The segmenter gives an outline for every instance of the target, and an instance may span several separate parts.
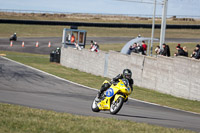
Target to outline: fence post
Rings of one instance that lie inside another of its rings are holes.
[[[105,58],[104,71],[104,77],[107,77],[108,67],[108,61],[109,53],[105,53]]]

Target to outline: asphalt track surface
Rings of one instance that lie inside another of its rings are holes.
[[[122,120],[128,120],[138,122],[142,122],[151,124],[174,128],[182,128],[200,132],[200,115],[187,112],[181,111],[146,103],[130,99],[122,108],[117,115],[110,115],[108,111],[103,111],[98,113],[92,112],[91,108],[91,104],[97,92],[96,90],[90,88],[75,84],[48,74],[12,61],[3,57],[0,57],[0,102],[21,105],[36,108],[49,110],[53,110],[59,112],[65,112],[74,114],[87,116],[110,117]]]
[[[61,37],[35,37],[33,38],[18,38],[18,40],[17,41],[13,41],[13,47],[10,47],[10,43],[9,38],[0,38],[0,50],[13,51],[24,52],[31,53],[44,54],[48,54],[52,51],[56,49],[57,47],[61,47],[61,43],[62,39]],[[86,44],[90,44],[91,39],[92,40],[95,40],[100,46],[104,44],[116,44],[123,43],[125,44],[133,38],[129,37],[87,37],[86,42]],[[171,42],[179,43],[186,42],[192,42],[199,43],[200,41],[200,39],[190,39],[182,38],[178,39],[172,38],[167,38],[166,41],[166,43]],[[39,44],[39,47],[35,47],[35,45],[38,40]],[[22,48],[22,43],[24,40],[25,47]],[[50,42],[51,42],[51,46],[49,49],[48,44]]]

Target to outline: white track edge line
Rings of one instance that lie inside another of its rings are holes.
[[[29,68],[40,72],[44,74],[49,75],[58,79],[69,82],[70,83],[83,87],[91,90],[98,91],[98,89],[93,88],[77,83],[68,80],[57,76],[46,72],[30,66],[24,64],[13,60],[2,56],[1,57],[12,62],[14,62],[21,65]],[[185,111],[183,110],[170,107],[161,105],[154,103],[144,101],[132,98],[128,98],[131,100],[137,101],[139,102],[148,104],[157,106],[164,107],[170,109],[177,110],[175,111],[180,111],[193,114],[198,115],[200,115],[200,113],[191,112],[189,111]]]
[[[15,63],[29,68],[40,72],[47,75],[54,77],[61,80],[66,81],[73,84],[83,87],[93,90],[98,91],[98,89],[93,88],[86,86],[85,86],[81,84],[76,83],[72,81],[70,81],[68,80],[57,76],[46,72],[38,69],[24,64],[13,60],[5,57],[3,57],[3,58]]]

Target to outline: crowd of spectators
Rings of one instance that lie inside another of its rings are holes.
[[[146,55],[147,51],[147,45],[145,44],[145,40],[144,42],[143,40],[141,45],[138,43],[134,43],[131,47],[130,45],[128,54],[131,54],[131,52],[138,53],[144,55]]]
[[[176,56],[183,56],[188,57],[189,55],[188,56],[188,51],[186,47],[187,46],[181,47],[181,46],[179,43],[177,47],[176,46],[177,51],[178,52],[173,55]],[[192,58],[196,59],[200,59],[200,46],[198,43],[190,56]]]
[[[99,45],[97,44],[98,43],[93,40],[91,40],[90,48],[89,51],[94,52],[99,52]],[[74,45],[75,45],[74,49],[81,50],[83,49],[79,46],[79,44],[74,41]]]
[[[146,46],[145,41],[142,41],[141,45],[140,43],[135,43],[129,47],[129,51],[128,54],[131,54],[133,51],[133,53],[137,53],[143,55],[147,55],[147,44]],[[156,46],[155,51],[156,56],[158,56],[158,55],[170,57],[171,53],[170,55],[170,48],[167,44],[163,43],[161,49],[160,46]],[[174,56],[183,56],[188,57],[189,55],[188,56],[188,51],[186,47],[187,46],[181,47],[181,44],[178,44],[176,47],[177,52],[174,53]],[[198,43],[190,56],[192,58],[196,59],[200,59],[200,46]],[[91,43],[89,51],[95,52],[99,52],[99,45],[93,40],[91,40]],[[75,42],[75,47],[76,49],[81,50],[80,46],[76,43]]]
[[[135,43],[129,47],[129,51],[128,54],[131,54],[131,52],[136,53],[143,54],[141,55],[145,55],[147,54],[146,50],[147,52],[147,44],[146,46],[145,41],[141,41],[143,42],[141,44],[137,43]],[[160,46],[156,46],[155,51],[157,57],[158,55],[170,57],[171,53],[170,55],[170,48],[167,44],[163,43],[165,44],[162,44],[162,48],[161,50]],[[188,57],[189,55],[188,56],[188,51],[186,46],[182,47],[181,48],[181,44],[178,44],[176,47],[177,52],[174,53],[174,56],[181,56]],[[200,59],[200,45],[198,44],[197,44],[193,52],[190,57],[196,59]]]

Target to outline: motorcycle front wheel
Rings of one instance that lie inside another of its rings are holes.
[[[100,111],[98,105],[97,107],[98,102],[96,100],[95,101],[96,97],[93,102],[91,106],[91,108],[93,112],[99,112]]]
[[[110,112],[111,114],[115,114],[119,112],[119,111],[123,105],[124,101],[124,98],[120,97],[115,101],[113,99],[113,101],[110,108]]]

